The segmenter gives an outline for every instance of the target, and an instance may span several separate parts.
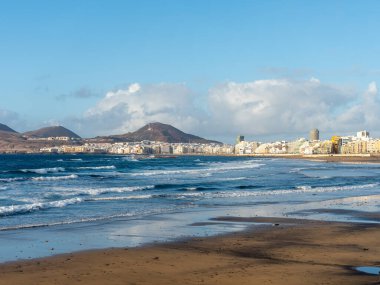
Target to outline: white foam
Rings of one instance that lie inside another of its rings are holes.
[[[60,172],[64,172],[65,170],[65,168],[61,167],[55,167],[53,168],[49,168],[31,169],[21,169],[21,171],[27,173],[27,172],[31,172],[40,174],[55,173]]]
[[[189,187],[185,189],[188,191],[194,191],[198,189],[195,187]]]
[[[319,187],[311,188],[313,187],[303,187],[295,189],[282,190],[260,191],[243,191],[231,192],[227,191],[217,192],[204,192],[186,193],[169,196],[178,199],[188,198],[195,197],[199,197],[208,199],[211,198],[230,198],[247,197],[264,196],[287,195],[291,194],[314,193],[334,192],[341,191],[349,191],[361,189],[372,188],[380,185],[377,183],[372,184],[357,185],[341,186]]]
[[[67,225],[79,223],[88,223],[100,221],[120,218],[131,217],[142,215],[151,215],[163,213],[168,213],[191,207],[193,205],[180,205],[182,206],[177,206],[173,208],[167,209],[156,209],[147,211],[139,212],[132,212],[117,214],[106,216],[96,217],[84,218],[75,220],[61,221],[49,223],[31,224],[13,226],[5,227],[0,227],[0,231],[14,230],[21,229],[41,227],[57,226],[62,225]]]
[[[221,181],[233,181],[244,180],[248,178],[249,177],[232,177],[228,178],[214,178],[214,180]]]
[[[99,188],[80,188],[82,187],[74,188],[67,188],[63,187],[63,188],[58,187],[54,188],[55,193],[59,192],[60,195],[86,195],[95,196],[108,193],[121,193],[139,191],[151,189],[155,188],[154,187],[154,185],[150,185],[146,186],[137,186],[121,187]]]
[[[49,202],[40,202],[27,204],[19,205],[4,206],[0,207],[0,215],[8,215],[27,212],[35,211],[43,209],[54,208],[61,208],[71,204],[74,204],[82,202],[82,198],[73,198],[69,199],[61,200]]]
[[[121,158],[123,160],[136,162],[140,161],[138,160],[133,156],[125,156]]]
[[[296,189],[305,190],[310,190],[313,188],[311,186],[305,185],[307,186],[302,185],[301,186],[297,186]]]
[[[83,169],[92,170],[108,169],[115,169],[117,168],[113,165],[109,166],[97,166],[81,167],[77,167],[77,169],[81,169],[85,170]]]
[[[238,162],[228,163],[210,163],[207,168],[185,169],[178,169],[170,170],[172,169],[164,170],[157,170],[147,171],[136,173],[130,174],[133,176],[152,176],[165,175],[188,174],[200,174],[203,176],[209,176],[213,173],[218,172],[224,172],[228,171],[237,170],[250,169],[257,168],[264,165],[255,161],[247,161],[243,162],[236,163]]]
[[[52,181],[63,180],[74,179],[78,178],[78,175],[72,174],[71,175],[63,176],[58,176],[42,177],[33,177],[32,180],[37,181]]]
[[[100,197],[96,198],[86,199],[86,201],[118,201],[122,200],[139,199],[148,199],[154,197],[151,195],[131,195],[133,196],[115,197]]]
[[[11,182],[25,180],[26,178],[21,177],[18,177],[14,178],[4,178],[0,179],[1,182]]]

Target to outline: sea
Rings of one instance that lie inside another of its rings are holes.
[[[218,221],[216,217],[283,217],[356,222],[378,223],[375,213],[379,212],[380,200],[380,164],[330,163],[315,161],[275,158],[209,156],[188,156],[166,157],[117,155],[0,155],[0,262],[41,257],[76,251],[103,248],[137,246],[191,237],[202,237],[247,229],[253,223]]]

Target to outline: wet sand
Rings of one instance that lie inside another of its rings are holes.
[[[279,218],[245,218],[221,217],[213,220],[229,223],[240,222],[255,223],[255,226],[243,232],[208,238],[196,238],[178,242],[146,246],[141,248],[96,250],[62,255],[47,258],[9,263],[0,266],[0,284],[14,285],[37,284],[195,284],[369,284],[379,284],[379,276],[362,274],[352,270],[352,266],[380,266],[380,225],[370,224],[358,224],[314,221]]]

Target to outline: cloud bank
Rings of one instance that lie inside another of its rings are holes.
[[[187,130],[196,130],[202,123],[203,113],[195,107],[193,100],[195,96],[190,89],[183,84],[170,84],[166,83],[151,85],[142,85],[136,83],[129,85],[128,89],[109,92],[93,107],[86,111],[82,118],[76,121],[78,126],[82,132],[86,132],[93,135],[118,134],[133,131],[148,123],[157,121],[175,125],[176,127]]]
[[[242,83],[228,82],[215,86],[208,91],[207,100],[200,106],[195,93],[186,84],[172,84],[166,83],[145,85],[136,83],[132,84],[126,89],[108,92],[97,104],[86,111],[81,118],[77,119],[77,131],[87,136],[123,133],[135,130],[147,123],[157,121],[174,125],[182,130],[207,137],[232,137],[240,133],[250,136],[258,136],[274,134],[288,134],[307,133],[309,129],[316,127],[325,132],[354,132],[361,129],[367,129],[371,131],[380,131],[380,127],[377,123],[377,115],[380,110],[380,104],[378,90],[375,82],[370,83],[367,90],[362,92],[347,88],[322,83],[318,79],[312,78],[308,80],[297,81],[288,79],[260,80]]]

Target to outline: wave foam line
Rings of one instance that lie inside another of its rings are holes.
[[[341,186],[319,187],[312,188],[307,186],[301,186],[295,189],[285,190],[258,191],[249,191],[227,192],[212,192],[214,193],[206,192],[193,192],[173,195],[171,194],[166,194],[154,195],[153,197],[181,199],[196,197],[208,199],[211,198],[233,198],[246,197],[265,196],[284,195],[291,194],[314,193],[334,192],[339,191],[348,191],[361,189],[372,188],[380,185],[377,183],[373,183],[371,184],[359,185]]]
[[[71,175],[63,176],[58,176],[42,177],[32,177],[32,180],[37,181],[54,181],[63,180],[74,179],[78,178],[78,175],[72,174]]]
[[[116,169],[116,166],[112,165],[110,166],[94,166],[82,167],[78,167],[75,169],[90,170],[94,170],[109,169]]]
[[[1,177],[0,182],[12,182],[26,180],[26,178],[22,177],[17,177],[13,178],[2,178]]]
[[[184,174],[202,174],[207,176],[211,176],[211,173],[228,171],[235,170],[239,170],[257,168],[261,166],[266,165],[265,164],[254,162],[246,163],[216,163],[212,166],[207,168],[189,169],[162,170],[147,171],[139,173],[131,173],[132,176],[154,176],[163,175]]]
[[[158,209],[142,212],[133,212],[123,213],[106,216],[100,217],[84,218],[75,220],[54,222],[50,223],[32,224],[14,226],[4,227],[0,227],[0,231],[16,230],[32,228],[45,227],[55,226],[66,225],[81,223],[86,223],[95,222],[114,219],[121,218],[130,217],[134,217],[143,215],[146,216],[174,212],[186,208],[193,207],[193,205],[181,205],[174,208],[166,209]]]
[[[53,168],[49,168],[31,169],[22,169],[19,171],[26,173],[33,173],[44,174],[51,173],[64,172],[65,170],[65,168],[61,167],[55,167]]]
[[[60,208],[64,207],[68,205],[79,203],[83,201],[83,199],[79,198],[70,198],[72,199],[67,199],[63,200],[48,202],[41,202],[28,204],[18,205],[4,206],[0,207],[0,216],[6,216],[36,211],[45,209],[54,208]]]
[[[137,186],[121,187],[99,188],[62,188],[58,187],[54,188],[57,194],[64,195],[84,195],[95,196],[103,194],[114,193],[123,193],[128,192],[141,191],[150,189],[154,189],[156,187],[153,185],[150,185],[146,186]]]
[[[115,197],[105,197],[93,198],[87,199],[84,201],[118,201],[134,199],[149,199],[153,197],[153,195],[133,195],[133,196]]]

